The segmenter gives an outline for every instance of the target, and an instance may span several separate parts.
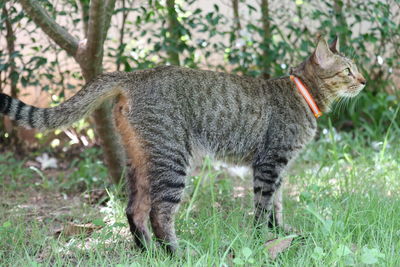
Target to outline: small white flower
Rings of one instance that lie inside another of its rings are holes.
[[[244,39],[241,38],[237,40],[235,44],[236,48],[240,48],[244,46],[245,44],[245,43]]]
[[[383,58],[381,56],[377,56],[377,60],[379,65],[382,65],[383,63]]]
[[[241,29],[239,32],[239,34],[240,36],[245,38],[248,39],[252,36],[251,35],[250,32],[246,29]]]
[[[380,150],[383,143],[384,142],[380,142],[374,141],[371,143],[372,148],[377,151],[378,151]]]

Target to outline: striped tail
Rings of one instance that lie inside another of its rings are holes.
[[[49,129],[55,129],[60,127],[67,126],[89,114],[107,99],[115,96],[122,92],[122,88],[125,75],[124,73],[115,72],[101,75],[89,83],[76,94],[66,101],[58,106],[51,108],[38,108],[24,103],[7,95],[0,93],[0,112],[8,116],[19,125],[29,128],[34,128],[41,131]]]

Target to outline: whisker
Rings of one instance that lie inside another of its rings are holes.
[[[336,109],[335,107],[336,111],[335,109],[336,114],[340,115],[343,108],[344,100],[346,98],[342,97],[341,97],[336,104]]]

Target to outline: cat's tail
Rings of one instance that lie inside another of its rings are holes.
[[[7,95],[0,93],[0,112],[8,116],[19,125],[29,128],[35,128],[42,131],[49,129],[53,129],[69,125],[87,115],[107,99],[115,96],[123,91],[123,84],[126,73],[116,72],[101,75],[90,82],[76,94],[66,101],[56,107],[48,108],[38,108],[24,103]]]

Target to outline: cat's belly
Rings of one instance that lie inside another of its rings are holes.
[[[232,152],[230,154],[228,150],[228,152],[222,153],[216,153],[215,156],[216,159],[227,163],[229,164],[238,165],[244,166],[251,165],[252,162],[254,157],[254,153],[249,152],[251,153],[240,154]]]
[[[245,166],[251,165],[254,157],[255,149],[253,148],[241,146],[231,146],[224,142],[220,142],[216,145],[208,144],[207,145],[199,144],[194,145],[192,155],[192,161],[197,162],[206,156],[208,156],[214,159],[225,162],[229,164]]]

